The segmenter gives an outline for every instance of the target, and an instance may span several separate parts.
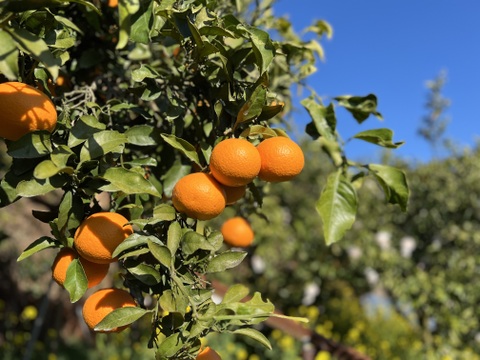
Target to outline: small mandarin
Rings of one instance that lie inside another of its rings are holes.
[[[85,272],[88,282],[88,288],[98,285],[103,280],[107,274],[109,269],[109,264],[99,264],[91,262],[79,256],[75,250],[71,248],[62,248],[56,256],[52,268],[52,277],[62,288],[66,279],[67,269],[74,259],[79,259],[80,262]]]
[[[116,261],[112,255],[117,246],[133,233],[133,229],[131,225],[127,224],[128,220],[120,214],[111,212],[100,212],[92,215],[83,221],[75,233],[74,240],[74,245],[80,256],[92,262],[101,264],[110,263]]]
[[[226,197],[226,203],[227,205],[231,205],[235,203],[242,198],[243,198],[246,192],[246,185],[242,186],[236,187],[223,186],[224,191],[225,189]]]
[[[203,350],[202,349],[198,355],[197,354],[196,360],[221,360],[221,358],[219,354],[214,350],[209,347],[205,347]]]
[[[255,146],[245,139],[231,138],[220,142],[213,148],[210,159],[210,170],[212,174],[221,184],[232,187],[237,187],[245,185],[251,182],[259,174],[261,163],[261,158]]]
[[[221,228],[221,232],[223,236],[225,243],[231,246],[236,247],[248,247],[253,243],[254,239],[254,233],[250,225],[244,218],[240,217],[234,217],[229,219],[224,222]]]
[[[261,158],[261,168],[258,177],[264,181],[273,182],[279,182],[291,180],[301,172],[304,166],[304,157],[302,149],[293,141],[288,138],[279,136],[266,139],[259,144],[257,148]]]
[[[108,288],[99,290],[90,295],[86,300],[83,307],[82,313],[84,320],[88,327],[92,330],[110,313],[115,309],[127,307],[135,307],[137,306],[132,296],[127,291],[116,288]],[[104,332],[119,332],[128,327],[126,325],[121,327],[112,329]]]
[[[209,220],[219,215],[224,209],[226,205],[226,197],[225,192],[221,186],[212,175],[200,172],[186,175],[177,182],[172,191],[172,201],[174,206],[179,212],[184,213],[188,216],[200,220]]]
[[[0,84],[0,109],[3,109],[0,113],[0,137],[14,141],[19,139],[27,133],[39,130],[53,131],[57,122],[57,113],[54,105],[50,98],[38,89],[23,83],[17,82],[7,82]]]

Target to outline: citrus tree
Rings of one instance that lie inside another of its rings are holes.
[[[232,285],[219,304],[213,301],[209,274],[224,272],[240,264],[247,253],[224,245],[222,233],[208,222],[220,214],[227,205],[243,214],[262,213],[266,183],[292,180],[304,167],[304,155],[289,137],[287,116],[292,106],[291,85],[304,83],[323,54],[319,39],[331,35],[331,27],[321,20],[306,29],[318,38],[306,41],[296,34],[287,20],[273,16],[272,1],[228,0],[133,0],[109,1],[65,0],[25,1],[4,0],[0,2],[1,137],[5,138],[11,163],[0,184],[0,203],[2,208],[22,198],[40,197],[54,191],[60,194],[58,205],[46,212],[34,211],[32,216],[51,225],[51,235],[34,240],[19,257],[20,261],[46,248],[61,248],[53,262],[54,279],[67,290],[73,303],[84,299],[83,316],[93,331],[119,331],[144,316],[151,319],[150,347],[155,348],[156,359],[193,359],[199,352],[201,339],[212,332],[227,332],[251,338],[270,348],[266,337],[252,326],[274,315],[274,305],[256,292],[250,300],[241,302],[250,291],[242,285]],[[407,209],[408,189],[404,173],[395,167],[376,164],[358,164],[348,159],[336,127],[336,107],[345,107],[359,124],[372,115],[380,118],[375,95],[336,97],[326,106],[314,92],[301,103],[312,118],[305,131],[325,151],[333,166],[315,206],[323,222],[324,241],[329,245],[341,239],[355,221],[358,203],[356,186],[368,175],[381,185],[387,202]],[[116,288],[99,290],[85,300],[84,295],[111,263],[118,264],[123,282]],[[354,139],[389,148],[400,146],[389,129],[382,128],[359,132]]]

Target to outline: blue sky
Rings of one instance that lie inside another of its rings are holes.
[[[442,94],[451,100],[451,105],[446,114],[452,119],[444,135],[460,146],[473,146],[480,137],[480,124],[478,110],[480,95],[480,1],[476,0],[369,0],[365,1],[355,0],[278,0],[274,7],[276,16],[287,15],[296,30],[300,31],[317,20],[322,19],[330,23],[334,30],[333,39],[321,41],[326,54],[326,61],[318,63],[318,71],[308,81],[318,94],[326,98],[346,94],[357,95],[376,94],[379,100],[378,110],[383,114],[384,122],[371,117],[361,125],[341,111],[338,117],[338,129],[344,140],[359,131],[386,126],[395,132],[394,141],[406,141],[402,147],[393,152],[398,155],[408,159],[424,162],[429,160],[432,154],[429,145],[417,133],[422,116],[426,114],[425,104],[427,91],[425,84],[427,80],[433,79],[444,69],[448,78]],[[380,153],[379,147],[356,140],[347,145],[347,156],[354,158],[373,158]],[[308,114],[298,105],[300,109],[294,116],[301,131],[308,120]]]

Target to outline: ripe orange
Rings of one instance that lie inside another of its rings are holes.
[[[125,290],[114,288],[100,289],[87,298],[84,304],[82,313],[85,322],[89,328],[93,330],[105,317],[115,309],[127,307],[135,307],[137,306],[132,296]],[[124,327],[115,328],[107,332],[119,332],[125,329],[128,326],[122,326]]]
[[[238,187],[236,187],[222,186],[225,191],[226,195],[226,203],[227,205],[231,205],[238,201],[239,200],[245,195],[246,191],[246,185]]]
[[[301,172],[304,166],[304,156],[300,147],[293,141],[288,138],[279,136],[266,139],[257,146],[257,149],[261,157],[261,169],[258,176],[262,180],[270,182],[278,182],[290,180]]]
[[[100,212],[92,215],[83,221],[75,233],[74,240],[74,245],[80,256],[94,263],[103,264],[114,262],[116,260],[111,256],[117,246],[131,234],[133,233],[133,229],[131,225],[127,224],[128,220],[123,216],[117,213],[109,212]]]
[[[245,247],[249,246],[253,243],[254,237],[254,233],[250,225],[244,218],[240,217],[234,217],[229,219],[224,222],[221,228],[221,232],[224,238],[224,242],[231,246],[236,247]]]
[[[52,132],[56,125],[57,121],[57,113],[54,104],[47,95],[35,88],[25,84],[17,82],[7,82],[0,85],[0,137],[10,140],[17,140],[27,133],[39,130],[45,130]]]
[[[172,197],[172,201],[174,206],[179,212],[184,213],[188,216],[200,220],[209,220],[219,215],[224,209],[226,205],[226,197],[225,192],[221,186],[212,175],[204,173],[193,173],[185,176],[179,180],[173,188]]]
[[[218,353],[209,347],[206,347],[197,355],[196,360],[221,360],[221,358]]]
[[[118,0],[108,0],[107,6],[113,8],[117,7],[118,5]]]
[[[245,139],[231,138],[220,142],[213,148],[210,159],[210,169],[214,177],[221,183],[226,186],[237,187],[245,185],[251,182],[259,173],[261,165],[261,158],[255,146]]]
[[[65,281],[68,267],[73,260],[78,258],[84,269],[88,282],[88,288],[98,285],[103,280],[107,274],[109,269],[109,264],[99,264],[91,262],[79,256],[76,251],[71,248],[62,248],[57,254],[52,266],[52,277],[62,288]]]

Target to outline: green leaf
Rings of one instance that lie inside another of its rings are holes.
[[[110,184],[101,187],[101,190],[112,192],[121,191],[127,194],[148,194],[159,197],[161,196],[156,188],[138,172],[120,167],[113,167],[106,170],[102,177],[104,179],[110,182]]]
[[[106,129],[105,124],[101,123],[93,116],[85,115],[80,118],[71,129],[68,140],[68,147],[72,148],[83,143],[90,138],[96,133]]]
[[[130,38],[135,42],[146,44],[148,44],[151,39],[150,33],[150,29],[152,21],[153,21],[152,16],[154,12],[153,8],[154,2],[147,0],[141,0],[139,10],[132,17],[131,21]]]
[[[119,147],[123,147],[123,146],[127,141],[127,136],[118,132],[114,130],[104,130],[99,132],[94,133],[85,143],[80,152],[80,158],[81,162],[87,161],[89,160],[98,158],[102,156],[111,152],[119,151]]]
[[[238,302],[242,300],[246,297],[247,297],[249,293],[249,289],[245,286],[240,284],[235,284],[228,289],[223,298],[222,303],[225,304],[229,303]]]
[[[156,78],[160,77],[160,74],[152,67],[147,64],[142,64],[140,67],[132,71],[132,80],[136,82],[141,82],[146,78],[156,79]]]
[[[128,143],[139,146],[154,146],[158,144],[161,140],[159,134],[152,126],[142,125],[136,125],[138,126],[133,126],[128,129],[125,133]]]
[[[325,241],[328,246],[340,240],[348,229],[350,229],[354,222],[357,210],[357,195],[355,190],[351,183],[342,175],[339,170],[329,176],[326,184],[316,205],[317,210],[321,217],[323,224]]]
[[[191,172],[191,165],[183,165],[179,159],[176,160],[174,164],[162,177],[164,187],[163,189],[164,193],[167,197],[171,197],[173,188],[178,181],[184,176]]]
[[[233,334],[246,336],[258,342],[267,348],[267,349],[272,350],[271,344],[270,343],[268,339],[259,331],[253,328],[241,328],[234,331],[233,330]]]
[[[176,212],[174,207],[170,205],[166,204],[161,204],[157,206],[156,206],[153,211],[153,217],[155,220],[166,221],[171,221],[175,220],[176,216]],[[171,247],[170,250],[171,250],[173,254],[174,252]]]
[[[18,79],[19,73],[18,60],[19,52],[12,37],[8,32],[0,30],[0,43],[2,46],[0,49],[0,72],[10,81]]]
[[[172,263],[172,254],[169,249],[169,248],[164,245],[160,245],[151,241],[148,241],[148,247],[152,255],[164,266],[168,268],[170,268],[170,267]]]
[[[44,160],[35,167],[34,172],[34,177],[41,180],[49,178],[60,173],[64,173],[73,174],[75,170],[71,167],[62,167],[64,168],[57,167],[53,161],[49,160]]]
[[[263,301],[260,293],[256,292],[250,300],[245,302],[236,302],[223,304],[223,303],[217,306],[217,313],[213,316],[216,321],[224,320],[230,321],[230,325],[240,325],[257,324],[265,320],[274,313],[274,305],[269,301]],[[232,310],[235,314],[231,314]]]
[[[165,134],[161,134],[162,138],[170,145],[174,148],[178,150],[189,159],[193,162],[201,166],[200,161],[198,155],[194,146],[187,141],[181,138],[176,137],[175,135]]]
[[[273,60],[276,52],[275,48],[270,38],[268,33],[262,30],[252,27],[247,28],[243,28],[247,31],[252,42],[253,48],[254,53],[257,60],[257,64],[259,67],[261,75],[262,74],[267,71],[268,67]]]
[[[236,251],[226,251],[219,254],[210,260],[207,266],[206,273],[222,272],[228,269],[234,268],[240,264],[246,256],[248,252]]]
[[[368,130],[360,132],[353,136],[353,138],[360,139],[380,146],[388,148],[397,148],[404,144],[404,142],[393,142],[393,131],[389,129],[385,128],[376,129]]]
[[[313,132],[313,134],[317,133],[328,140],[336,140],[336,118],[334,108],[332,104],[326,107],[314,100],[314,98],[311,97],[304,99],[301,103],[305,108],[308,112],[313,122],[316,132]],[[312,132],[307,129],[307,134],[308,132],[312,136]]]
[[[57,78],[61,61],[52,54],[44,40],[22,28],[9,28],[5,27],[4,29],[9,32],[9,33],[14,40],[21,48],[25,52],[30,55],[38,61],[44,64],[47,69],[51,74],[53,78]]]
[[[52,152],[52,145],[50,139],[50,133],[43,131],[28,133],[22,137],[17,141],[11,142],[7,142],[8,146],[8,153],[11,157],[16,158],[38,158],[43,156]]]
[[[167,246],[170,251],[171,255],[175,254],[180,244],[180,242],[182,238],[182,229],[179,223],[175,221],[171,223],[168,229],[167,236]]]
[[[221,232],[216,230],[215,230],[208,235],[206,239],[210,244],[214,252],[215,251],[219,251],[223,244],[223,236]]]
[[[152,312],[151,311],[138,307],[130,306],[115,309],[102,319],[100,323],[95,326],[95,331],[104,331],[106,332],[111,331],[117,328],[129,325],[136,321],[145,315]]]
[[[233,127],[235,129],[242,123],[253,120],[260,115],[262,111],[266,101],[266,89],[262,84],[255,88],[255,89],[250,97],[247,101],[241,108],[237,115],[236,121]]]
[[[369,164],[367,167],[371,174],[373,174],[382,187],[387,201],[392,204],[398,204],[403,211],[407,210],[409,195],[409,189],[405,173],[401,170],[397,168],[385,165],[373,164]]]
[[[182,251],[184,253],[187,255],[191,255],[196,251],[200,249],[207,250],[213,250],[213,249],[204,236],[194,231],[191,230],[186,232],[183,236],[181,241]]]
[[[140,8],[140,0],[119,0],[118,4],[119,22],[119,38],[115,49],[123,49],[128,43],[130,35],[131,29],[132,17]]]
[[[117,247],[111,255],[115,258],[123,252],[143,246],[147,246],[148,242],[150,241],[154,241],[155,237],[153,236],[147,236],[135,233],[133,233],[127,238],[117,246]]]
[[[50,237],[44,236],[42,236],[29,245],[21,254],[17,259],[17,261],[21,261],[42,250],[53,247],[57,247],[61,244],[55,239]]]
[[[69,292],[70,297],[70,301],[73,303],[79,300],[85,293],[87,289],[88,285],[88,281],[85,272],[81,263],[78,259],[74,259],[69,265],[67,269],[66,278],[64,284],[65,289]]]
[[[153,286],[157,284],[161,281],[161,276],[159,272],[153,267],[149,265],[143,263],[139,263],[134,260],[128,259],[124,261],[125,269],[136,278],[143,283],[149,286]]]
[[[57,224],[58,228],[63,229],[66,225],[68,229],[76,229],[80,224],[83,219],[84,212],[83,211],[83,202],[80,195],[78,193],[71,191],[66,191],[60,203],[59,208]]]
[[[25,197],[31,197],[35,196],[44,195],[56,189],[62,187],[67,180],[60,175],[58,175],[48,179],[42,180],[33,179],[20,182],[16,187],[17,195]]]
[[[175,355],[184,345],[184,341],[181,337],[180,333],[176,332],[165,339],[159,346],[156,352],[156,359],[169,359],[175,356]]]
[[[339,105],[344,107],[351,113],[358,123],[361,123],[367,119],[371,114],[375,115],[378,119],[382,120],[383,118],[381,114],[377,110],[377,98],[374,94],[370,94],[364,97],[358,96],[352,96],[348,95],[335,97],[335,100],[337,100]]]

